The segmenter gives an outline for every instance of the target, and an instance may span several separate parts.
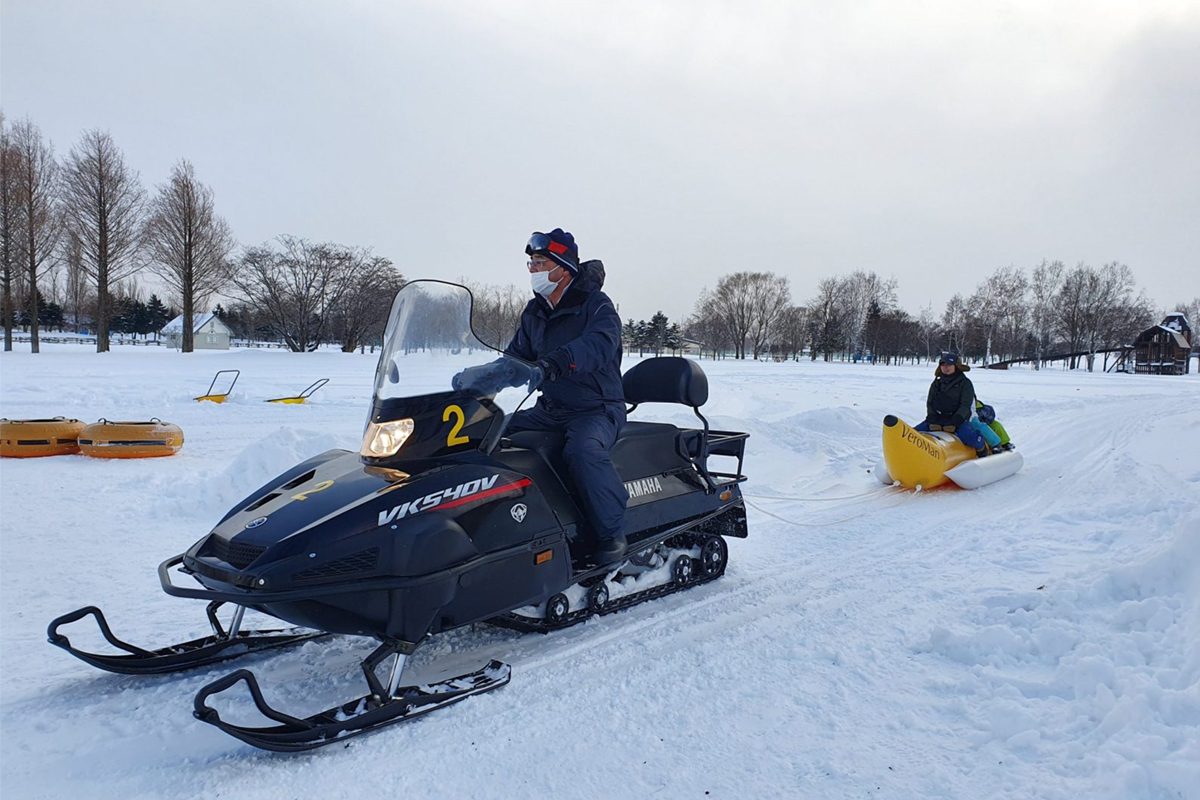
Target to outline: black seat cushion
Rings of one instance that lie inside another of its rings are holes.
[[[682,404],[692,407],[704,406],[708,398],[708,384],[706,376],[697,362],[681,357],[657,357],[644,360],[627,371],[623,377],[623,387],[626,401],[634,405],[653,402]]]
[[[688,464],[679,456],[675,443],[679,431],[674,425],[659,423],[627,422],[623,427],[610,453],[610,457],[619,474],[626,480],[669,471]],[[564,437],[559,431],[522,431],[506,437],[511,446],[540,452],[556,469],[560,463]]]

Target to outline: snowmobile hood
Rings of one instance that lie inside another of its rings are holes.
[[[233,586],[275,590],[298,584],[357,580],[367,576],[421,576],[516,542],[508,539],[528,535],[528,528],[559,528],[548,509],[530,514],[529,525],[522,528],[494,524],[495,517],[509,520],[509,503],[496,503],[527,495],[532,482],[524,476],[487,461],[450,463],[425,462],[411,473],[363,464],[355,453],[335,449],[284,474],[236,507],[213,531],[188,550],[183,565],[200,575]],[[529,509],[541,509],[545,501],[526,498]]]

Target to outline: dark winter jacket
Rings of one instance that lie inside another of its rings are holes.
[[[944,376],[939,371],[930,387],[927,399],[927,422],[940,425],[952,425],[956,426],[966,423],[971,417],[975,394],[972,383],[961,370],[950,376]]]
[[[605,278],[604,265],[598,260],[582,262],[578,273],[554,309],[541,295],[536,295],[523,310],[519,329],[505,350],[507,354],[532,362],[542,358],[552,359],[563,367],[563,375],[542,385],[542,403],[551,411],[597,411],[607,404],[624,404],[621,373],[621,321],[612,301],[601,289]]]

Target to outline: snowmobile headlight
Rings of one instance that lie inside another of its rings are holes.
[[[366,431],[360,453],[363,457],[382,458],[394,455],[411,435],[414,429],[414,421],[410,418],[380,423],[370,422]]]

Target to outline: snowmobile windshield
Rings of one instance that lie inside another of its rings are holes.
[[[495,404],[507,412],[515,410],[530,393],[527,387],[532,373],[532,365],[503,353],[480,339],[474,332],[481,323],[502,348],[515,333],[521,308],[506,314],[507,306],[477,307],[470,290],[460,285],[433,280],[418,280],[406,284],[395,297],[390,312],[374,387],[374,402],[449,392],[464,392],[478,396],[493,396]]]

